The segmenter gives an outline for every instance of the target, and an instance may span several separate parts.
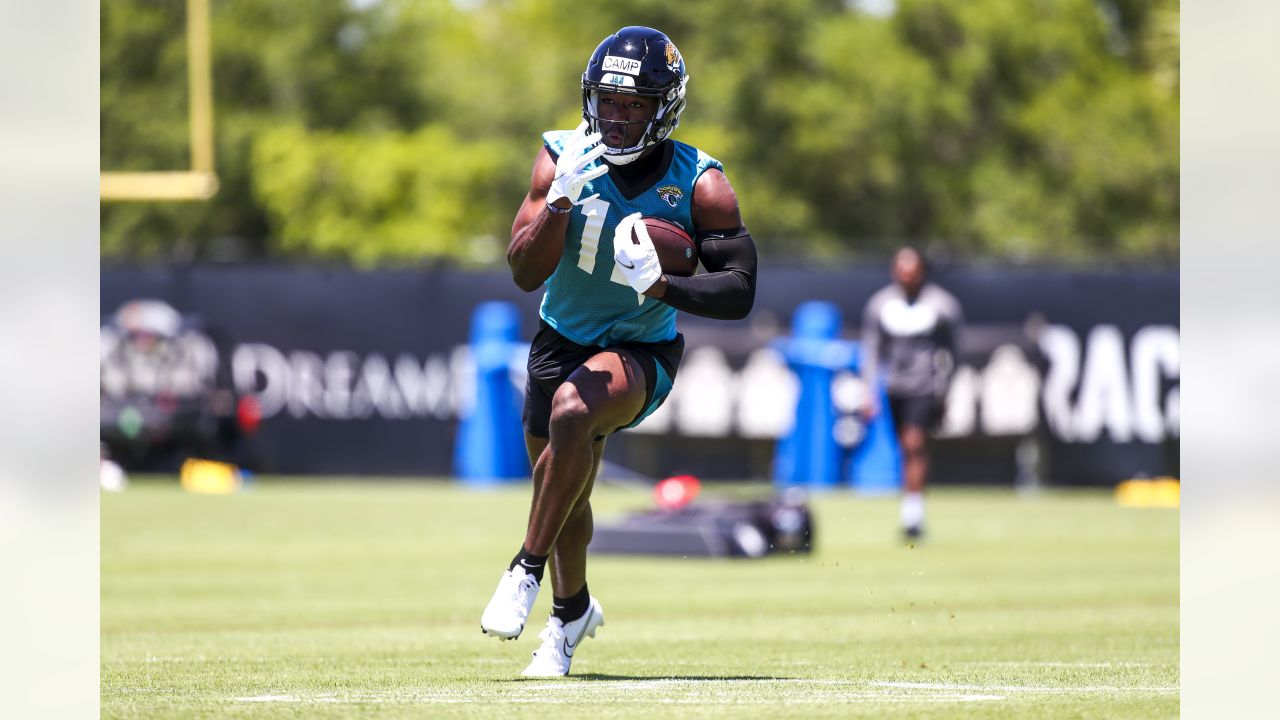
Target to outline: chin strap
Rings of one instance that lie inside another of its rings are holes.
[[[644,155],[647,148],[643,148],[629,153],[612,155],[607,152],[601,158],[609,164],[618,166],[627,165],[637,160]]]

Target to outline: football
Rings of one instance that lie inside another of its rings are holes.
[[[696,271],[698,264],[698,255],[696,245],[691,236],[678,224],[660,218],[644,217],[644,221],[663,270],[667,274],[677,276],[692,276]]]

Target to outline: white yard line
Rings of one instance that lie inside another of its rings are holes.
[[[978,661],[976,662],[954,663],[958,665],[966,665],[990,667],[1035,667],[1058,668],[1136,668],[1155,667],[1154,663],[1136,662],[1078,662],[1056,661],[1033,662],[1013,661]]]
[[[656,697],[630,698],[625,696],[588,698],[568,695],[534,697],[520,696],[520,704],[578,705],[587,700],[611,702],[634,702],[646,704],[701,705],[803,705],[834,704],[854,702],[883,703],[921,703],[928,704],[1004,700],[1007,696],[969,693],[935,693],[914,695],[913,694],[872,692],[845,692],[816,697],[750,697],[737,693],[711,694],[692,697]],[[470,696],[390,695],[363,694],[341,697],[270,695],[234,698],[238,702],[298,704],[304,705],[326,703],[423,705],[436,704],[457,704],[509,700],[511,695],[478,694]]]
[[[1146,687],[1100,686],[1031,686],[1009,685],[974,685],[962,684],[873,681],[871,686],[908,689],[955,691],[972,690],[995,692],[1058,694],[1093,693],[1153,693],[1162,694],[1179,692],[1177,687]]]
[[[521,703],[560,705],[590,701],[620,703],[773,705],[786,704],[897,703],[941,703],[1006,701],[1011,694],[1080,694],[1177,693],[1177,687],[991,685],[790,678],[675,678],[516,683],[490,688],[423,690],[393,690],[380,692],[308,693],[283,692],[233,698],[241,702],[301,704],[337,703],[444,704],[505,701],[518,694]]]
[[[309,704],[327,702],[338,702],[337,698],[325,695],[317,695],[306,697],[295,695],[259,695],[261,696],[244,697],[234,698],[238,701],[243,702],[270,702],[293,703],[305,703]]]

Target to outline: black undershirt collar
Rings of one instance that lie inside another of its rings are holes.
[[[647,190],[664,177],[671,165],[674,155],[674,147],[672,141],[666,140],[660,146],[633,162],[625,165],[615,165],[606,163],[609,168],[609,177],[622,195],[628,200],[633,200]]]

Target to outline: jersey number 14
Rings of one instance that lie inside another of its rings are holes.
[[[608,202],[597,197],[592,197],[582,202],[579,207],[586,219],[581,235],[579,256],[577,266],[586,273],[592,274],[597,266],[599,241],[610,206]],[[613,267],[610,277],[611,281],[627,287],[628,283],[615,262],[610,262]],[[638,294],[638,302],[642,304],[645,298],[644,294]]]

